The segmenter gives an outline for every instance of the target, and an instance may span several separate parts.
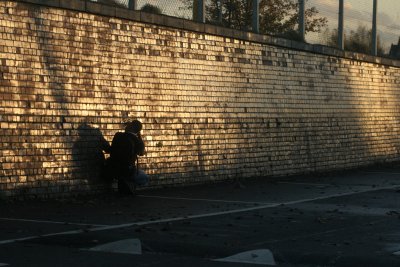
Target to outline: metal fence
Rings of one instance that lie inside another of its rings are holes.
[[[132,9],[178,17],[237,29],[265,34],[302,41],[314,44],[319,44],[336,47],[340,49],[388,57],[396,57],[394,52],[397,48],[400,60],[400,1],[390,0],[87,0],[108,4],[117,5]]]

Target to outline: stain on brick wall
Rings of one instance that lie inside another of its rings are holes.
[[[381,161],[399,160],[400,134],[399,98],[400,68],[301,51],[241,40],[74,11],[27,4],[13,1],[0,1],[0,192],[6,195],[34,195],[47,196],[98,190],[102,188],[99,165],[105,160],[101,148],[104,141],[110,142],[115,132],[123,129],[123,123],[131,119],[140,119],[144,124],[143,133],[148,152],[139,163],[152,178],[151,185],[199,183],[239,177],[258,177],[279,176],[357,167]]]

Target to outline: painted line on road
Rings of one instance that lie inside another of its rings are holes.
[[[55,236],[59,235],[78,234],[86,232],[88,232],[88,229],[80,229],[78,230],[73,230],[69,231],[52,233],[48,234],[31,236],[20,238],[5,240],[0,241],[0,245],[2,245],[17,242],[26,241],[35,239],[39,238]]]
[[[9,264],[5,263],[0,263],[0,266],[9,266]]]
[[[365,193],[378,191],[385,190],[391,190],[395,189],[400,188],[400,185],[391,185],[393,186],[381,187],[377,187],[369,189],[335,194],[312,198],[296,200],[279,203],[270,204],[238,209],[223,211],[208,213],[178,217],[168,218],[162,219],[128,223],[116,225],[106,226],[84,229],[61,232],[53,233],[48,234],[15,239],[6,240],[0,241],[0,245],[5,244],[21,241],[30,240],[43,237],[47,237],[60,235],[73,234],[78,234],[86,232],[92,232],[110,230],[130,227],[135,226],[140,226],[152,224],[180,221],[191,219],[196,219],[224,215],[246,212],[251,211],[259,210],[281,206],[285,206],[298,204],[302,203],[315,201],[338,197],[348,196]]]
[[[208,202],[230,203],[235,204],[248,204],[255,205],[253,204],[260,205],[267,205],[274,204],[276,203],[264,202],[258,202],[240,201],[228,200],[210,199],[194,198],[174,197],[161,196],[151,195],[137,195],[137,197],[152,198],[164,199],[177,200],[199,201]]]
[[[400,187],[400,185],[394,185],[392,186],[382,187],[342,193],[340,193],[318,197],[284,202],[280,203],[276,203],[263,205],[252,207],[223,211],[195,215],[191,215],[180,217],[170,218],[138,222],[129,223],[117,225],[88,229],[88,231],[95,231],[110,230],[114,229],[130,227],[135,226],[141,226],[150,224],[163,223],[193,219],[203,218],[224,215],[239,213],[270,208],[274,208],[280,206],[294,205],[297,204],[338,197],[348,196],[358,194],[371,192],[383,190],[395,189]]]
[[[99,245],[88,249],[84,249],[82,250],[95,251],[105,252],[116,253],[130,254],[137,255],[141,255],[142,253],[142,248],[141,241],[138,239],[126,239]]]
[[[94,227],[100,227],[109,226],[111,225],[95,224],[78,223],[70,222],[57,221],[41,220],[25,219],[17,218],[0,218],[0,220],[15,221],[27,222],[42,223],[54,224],[71,225],[83,226]]]
[[[266,265],[275,266],[276,264],[273,254],[269,249],[259,249],[257,250],[246,251],[241,253],[239,253],[228,257],[217,259],[212,260],[214,261],[225,262],[238,263],[257,264],[262,265]]]

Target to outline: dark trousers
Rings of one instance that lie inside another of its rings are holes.
[[[107,180],[111,183],[116,179],[118,182],[118,192],[125,194],[131,194],[134,190],[135,185],[134,185],[136,173],[136,166],[133,164],[131,164],[116,162],[111,159],[107,159],[105,168],[107,173],[105,175]]]

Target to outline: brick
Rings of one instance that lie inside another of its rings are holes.
[[[87,13],[83,1],[59,1],[62,9],[46,7],[28,35],[26,25],[32,25],[34,12],[16,12],[14,2],[8,1],[8,14],[3,21],[5,30],[0,36],[0,115],[0,188],[7,195],[38,194],[44,197],[88,191],[98,187],[99,167],[102,161],[100,145],[103,141],[110,142],[115,132],[123,130],[126,120],[137,118],[143,121],[147,155],[141,159],[141,166],[153,177],[152,185],[171,185],[177,183],[195,183],[240,177],[275,176],[358,167],[380,161],[398,161],[398,110],[400,74],[398,62],[325,47],[312,45],[169,17],[116,8],[110,13],[104,10],[105,6],[97,3],[89,4]],[[38,7],[28,3],[23,6],[28,9]]]

